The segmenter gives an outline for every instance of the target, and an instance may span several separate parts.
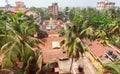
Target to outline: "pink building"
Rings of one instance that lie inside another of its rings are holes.
[[[24,12],[27,11],[26,7],[24,3],[25,2],[19,1],[17,1],[16,4],[15,9],[16,11],[20,11]]]
[[[59,8],[57,3],[53,3],[52,6],[48,6],[48,12],[54,15],[55,17],[56,20],[58,16],[58,8]]]
[[[98,10],[102,10],[111,8],[115,7],[115,3],[114,2],[110,2],[107,0],[105,0],[101,2],[97,2],[97,6],[96,9]]]

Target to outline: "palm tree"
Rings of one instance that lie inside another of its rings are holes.
[[[105,44],[107,44],[109,40],[107,36],[107,33],[103,30],[97,30],[95,33],[96,38],[102,43]]]
[[[74,57],[76,60],[80,57],[79,53],[80,51],[82,55],[84,51],[83,47],[83,43],[79,37],[79,35],[78,37],[76,33],[74,33],[76,28],[74,27],[76,26],[69,26],[67,30],[66,31],[66,40],[63,40],[61,43],[63,46],[64,47],[66,48],[68,52],[68,56],[72,59],[70,69],[70,73],[71,71]]]
[[[120,19],[115,19],[117,20],[113,21],[111,26],[110,27],[111,34],[112,33],[116,35],[120,33]]]
[[[24,74],[28,74],[29,72],[33,70],[34,71],[33,69],[30,69],[30,67],[32,68],[36,67],[36,69],[37,71],[39,67],[41,62],[39,57],[40,57],[41,54],[39,54],[35,53],[32,49],[32,46],[37,46],[38,48],[37,44],[39,43],[43,43],[38,39],[31,36],[34,34],[35,34],[36,30],[37,22],[36,24],[32,16],[28,16],[20,12],[15,15],[14,15],[11,13],[5,14],[8,16],[6,20],[3,20],[4,27],[0,29],[7,31],[6,35],[5,33],[0,34],[1,39],[2,38],[6,37],[8,39],[5,44],[1,47],[1,51],[4,57],[3,56],[2,64],[2,68],[8,68],[15,67],[17,66],[18,68],[23,70],[24,72]],[[36,65],[38,64],[39,66]],[[20,63],[20,67],[19,65]]]
[[[113,74],[119,74],[120,72],[119,68],[120,70],[120,60],[118,60],[118,61],[110,63],[104,64],[104,66],[105,72],[109,72]]]
[[[110,18],[108,14],[106,13],[108,12],[101,12],[101,13],[97,11],[90,9],[82,9],[84,10],[76,11],[77,12],[73,11],[77,14],[74,14],[73,12],[74,17],[71,19],[70,17],[72,24],[73,25],[69,25],[67,26],[66,35],[66,39],[61,42],[62,46],[66,48],[68,51],[68,55],[71,59],[72,58],[71,66],[70,70],[71,70],[73,61],[73,57],[74,58],[78,59],[79,57],[79,52],[83,53],[85,50],[85,45],[83,41],[81,40],[86,37],[90,39],[98,39],[101,43],[105,43],[105,44],[109,42],[113,37],[114,36],[118,41],[119,37],[119,22],[120,21],[116,22],[116,26],[115,24],[111,26],[111,22],[112,24],[116,19],[116,14],[112,14],[116,12],[111,12],[111,14],[112,18]],[[92,13],[95,11],[95,14]]]
[[[89,38],[93,33],[92,27],[86,27],[84,26],[83,28],[83,25],[80,25],[84,23],[84,20],[81,18],[84,18],[80,15],[77,16],[73,19],[74,23],[73,21],[74,24],[71,24],[67,25],[66,35],[65,33],[66,37],[66,39],[61,42],[61,46],[66,48],[68,52],[68,56],[72,59],[70,69],[70,73],[71,71],[74,57],[77,61],[79,58],[81,53],[82,58],[83,56],[84,51],[85,53],[86,48],[85,44],[82,40],[83,38],[88,37]],[[75,23],[77,25],[74,25]],[[89,31],[91,32],[88,32]]]
[[[118,47],[119,47],[120,39],[120,19],[118,18],[116,19],[110,24],[109,31],[109,35],[111,35],[110,42],[111,43]]]

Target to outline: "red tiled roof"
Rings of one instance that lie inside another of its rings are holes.
[[[66,57],[67,55],[67,54],[62,52],[62,49],[55,49],[51,50],[41,50],[41,51],[43,55],[43,63],[46,63],[52,61],[56,62],[58,59],[58,58],[62,57]]]
[[[116,50],[115,50],[109,46],[105,46],[100,43],[96,40],[91,42],[90,40],[86,39],[82,40],[86,43],[88,44],[86,45],[89,45],[90,50],[93,54],[93,55],[97,57],[103,56],[108,52],[106,51],[112,50],[113,52],[114,53],[120,56],[120,54],[117,53]]]
[[[43,45],[39,45],[41,47],[41,50],[40,51],[42,52],[43,55],[43,62],[46,63],[53,60],[53,61],[56,61],[58,57],[62,57],[62,56],[64,57],[64,56],[68,56],[66,54],[63,54],[62,49],[54,49],[52,48],[52,41],[58,41],[59,43],[66,38],[65,37],[60,37],[58,36],[58,33],[55,32],[55,31],[51,31],[51,33],[50,34],[48,33],[49,36],[47,38],[42,39],[43,42],[44,42],[45,45],[43,46]],[[51,35],[51,36],[50,36]]]

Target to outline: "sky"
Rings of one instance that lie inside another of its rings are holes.
[[[26,7],[33,7],[31,6],[38,7],[47,7],[51,5],[52,3],[57,2],[60,8],[61,7],[67,7],[65,6],[72,7],[96,7],[96,2],[102,1],[104,0],[8,0],[8,3],[13,6],[15,6],[15,2],[18,1],[23,1],[25,3]],[[109,0],[109,1],[117,3],[116,4],[116,6],[119,6],[120,8],[120,0]],[[5,6],[6,4],[5,0],[0,0],[0,6]]]

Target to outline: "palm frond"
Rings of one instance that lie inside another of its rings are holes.
[[[42,55],[39,55],[38,59],[37,60],[36,64],[39,69],[40,72],[42,65]]]
[[[36,45],[40,44],[44,45],[44,43],[39,39],[32,37],[28,37],[27,39],[27,43],[32,46],[38,46]]]
[[[1,52],[4,53],[5,49],[12,43],[14,42],[12,41],[10,41],[8,42],[1,47]]]
[[[117,65],[113,63],[108,63],[104,65],[104,68],[110,71],[114,74],[119,74],[120,72],[119,68],[120,70],[120,65]]]
[[[5,67],[11,67],[16,63],[14,62],[18,59],[17,58],[18,53],[15,49],[16,42],[12,44],[8,47],[10,48],[6,48],[8,49],[5,51],[3,56],[4,56],[3,60],[2,61],[2,65],[3,69]]]

